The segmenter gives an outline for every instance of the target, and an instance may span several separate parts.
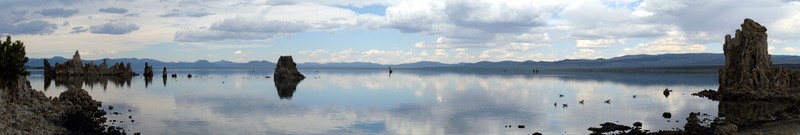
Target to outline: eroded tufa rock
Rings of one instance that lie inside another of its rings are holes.
[[[750,19],[745,19],[740,29],[735,31],[735,38],[730,35],[726,35],[724,45],[725,65],[719,72],[719,92],[714,92],[698,93],[698,95],[712,97],[724,100],[791,100],[800,101],[800,72],[778,68],[771,67],[772,62],[768,53],[767,28]]]
[[[105,58],[100,65],[96,65],[90,60],[89,64],[83,65],[78,51],[77,50],[73,56],[73,59],[69,60],[63,64],[57,64],[52,68],[48,68],[49,64],[46,60],[44,63],[45,69],[45,76],[51,77],[62,76],[80,76],[103,75],[110,75],[126,77],[134,76],[135,74],[130,67],[130,63],[128,63],[127,67],[122,63],[116,63],[109,68]]]
[[[147,77],[153,77],[154,73],[152,67],[153,66],[150,66],[146,61],[144,71],[144,76]]]
[[[275,69],[274,74],[275,79],[284,79],[297,80],[301,80],[305,78],[305,76],[298,71],[296,67],[296,63],[293,60],[291,56],[281,56],[279,59]]]

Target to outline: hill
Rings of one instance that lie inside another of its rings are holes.
[[[557,61],[502,61],[496,62],[484,61],[472,63],[464,63],[448,64],[439,62],[427,61],[399,64],[382,64],[367,62],[350,62],[316,63],[312,62],[306,63],[299,63],[297,68],[387,68],[390,66],[393,68],[483,68],[506,67],[529,68],[569,68],[573,69],[590,68],[720,68],[724,63],[724,58],[723,54],[711,53],[686,53],[684,54],[634,55],[629,55],[605,59],[568,59]],[[108,64],[119,62],[127,63],[130,62],[134,68],[143,68],[145,61],[156,68],[165,66],[169,68],[275,68],[275,63],[263,60],[259,61],[251,61],[244,63],[240,63],[228,61],[220,61],[212,62],[205,60],[200,60],[193,62],[164,62],[152,59],[130,58],[121,58],[117,59],[107,59]],[[800,68],[800,56],[780,55],[772,55],[773,64],[784,67],[795,68]],[[25,66],[32,67],[41,67],[44,59],[42,58],[31,58]],[[51,64],[60,63],[64,63],[68,59],[63,57],[55,57],[47,59]],[[102,60],[84,60],[84,63],[93,62],[96,64],[102,63]]]

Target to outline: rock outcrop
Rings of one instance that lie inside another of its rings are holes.
[[[784,69],[771,67],[772,62],[768,53],[767,28],[750,19],[745,19],[741,29],[737,30],[733,39],[730,34],[725,36],[725,42],[723,47],[726,60],[723,68],[719,72],[719,87],[718,92],[710,91],[701,92],[696,94],[703,96],[707,96],[713,99],[728,100],[779,100],[800,101],[800,72]]]
[[[293,60],[291,56],[281,56],[279,59],[274,72],[274,79],[278,79],[285,80],[285,79],[292,80],[301,80],[305,78],[305,76],[298,71],[296,67],[296,63]]]
[[[50,64],[47,59],[44,59],[43,63],[44,67],[44,72],[45,70],[44,75],[47,76],[51,76],[55,75],[55,71],[53,67]]]
[[[15,80],[4,80],[10,81],[9,85],[0,86],[0,126],[0,134],[107,134],[111,131],[119,133],[119,129],[107,129],[103,124],[106,120],[105,111],[97,108],[102,104],[94,99],[85,90],[73,87],[70,87],[56,98],[48,98],[43,92],[32,89],[29,82],[26,77],[22,76]]]
[[[298,71],[296,67],[296,63],[294,63],[291,56],[281,56],[279,59],[274,72],[274,78],[273,78],[275,86],[281,99],[291,99],[294,93],[299,82],[303,80],[306,77]]]
[[[80,55],[77,50],[73,56],[73,59],[69,60],[63,64],[56,63],[55,68],[48,68],[49,63],[45,60],[44,67],[45,65],[45,76],[51,77],[60,76],[84,76],[101,75],[108,76],[106,75],[119,76],[123,76],[128,77],[136,75],[132,70],[128,62],[126,67],[126,65],[122,63],[116,63],[110,67],[108,67],[105,58],[99,66],[91,62],[85,65],[83,65]]]
[[[146,77],[152,77],[154,76],[154,72],[153,71],[152,66],[150,66],[146,61],[145,65],[144,72],[143,76]]]
[[[167,76],[167,71],[166,67],[163,67],[162,74],[162,78],[166,78]]]

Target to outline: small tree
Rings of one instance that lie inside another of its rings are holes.
[[[0,70],[0,76],[4,80],[10,80],[15,79],[20,76],[26,76],[30,73],[25,69],[24,65],[28,62],[28,58],[26,56],[25,48],[22,42],[18,40],[12,43],[10,36],[7,36],[7,38],[4,42],[0,40]]]

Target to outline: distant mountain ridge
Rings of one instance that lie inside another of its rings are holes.
[[[297,68],[387,68],[390,66],[393,68],[442,68],[453,67],[476,68],[503,67],[520,67],[543,68],[658,68],[681,67],[718,67],[724,65],[724,58],[723,54],[713,53],[684,53],[686,54],[633,55],[629,55],[605,59],[568,59],[557,61],[504,61],[494,62],[484,61],[472,63],[464,63],[448,64],[439,62],[427,61],[399,64],[382,64],[367,62],[347,62],[319,63],[311,62],[298,64]],[[200,60],[193,62],[164,62],[152,59],[142,58],[118,58],[116,59],[107,59],[108,64],[120,62],[126,63],[130,62],[134,68],[143,68],[145,62],[151,65],[157,69],[165,66],[168,68],[275,68],[275,63],[263,60],[259,61],[251,61],[244,63],[240,63],[222,60],[222,61],[211,62],[206,60]],[[800,66],[800,56],[782,55],[772,55],[773,64],[779,64]],[[31,58],[25,66],[34,67],[42,67],[44,58]],[[63,63],[69,59],[56,56],[58,57],[48,58],[49,63],[53,64],[58,63]],[[103,62],[100,60],[91,60],[94,64],[98,65]],[[84,64],[90,62],[90,60],[84,60]]]

